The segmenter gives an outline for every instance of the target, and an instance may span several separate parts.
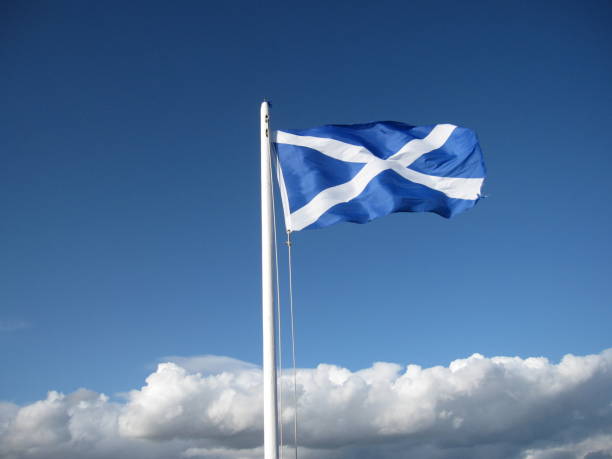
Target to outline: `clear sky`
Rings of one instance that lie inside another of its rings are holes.
[[[294,234],[298,366],[310,368],[324,361],[357,370],[378,361],[439,366],[470,355],[544,356],[556,361],[565,354],[595,354],[612,345],[611,193],[612,11],[608,2],[211,2],[154,2],[4,1],[0,7],[0,362],[0,400],[23,403],[44,398],[48,389],[70,392],[81,387],[112,394],[137,387],[164,356],[223,355],[258,364],[261,360],[259,225],[259,105],[265,97],[271,101],[274,128],[306,128],[324,124],[393,120],[419,125],[447,122],[471,128],[478,132],[488,169],[485,201],[451,221],[432,214],[396,214],[365,225],[346,224]]]

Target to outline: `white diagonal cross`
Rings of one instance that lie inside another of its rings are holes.
[[[364,167],[350,180],[342,184],[324,189],[306,204],[289,215],[286,190],[280,167],[279,175],[287,228],[293,231],[301,230],[318,220],[322,214],[337,204],[348,202],[361,194],[370,182],[383,171],[391,169],[409,181],[423,185],[441,192],[452,198],[476,200],[479,196],[484,178],[461,178],[432,176],[408,169],[409,165],[425,154],[442,147],[457,126],[447,124],[438,124],[424,139],[414,139],[408,142],[399,150],[387,159],[381,159],[364,147],[346,143],[335,139],[297,135],[277,130],[275,138],[276,143],[308,147],[335,159],[347,162],[365,163]]]

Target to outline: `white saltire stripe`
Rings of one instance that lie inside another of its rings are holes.
[[[279,185],[281,197],[283,211],[286,229],[291,231],[290,218],[290,208],[289,203],[288,196],[282,171],[279,160],[277,155],[276,159],[276,163],[277,177]]]
[[[326,155],[335,159],[347,162],[368,163],[372,158],[373,154],[364,147],[350,144],[330,138],[324,138],[309,136],[302,136],[280,131],[276,131],[275,142],[285,144],[307,147],[318,151]]]
[[[448,124],[441,124],[435,126],[424,139],[414,139],[406,143],[397,153],[386,159],[379,158],[363,146],[356,146],[332,139],[298,135],[277,131],[275,138],[276,143],[296,145],[311,148],[336,159],[351,162],[366,163],[364,167],[348,182],[323,190],[301,208],[289,214],[285,184],[281,172],[279,176],[285,211],[286,228],[297,232],[313,223],[332,207],[341,203],[348,202],[361,194],[373,178],[382,172],[391,169],[409,181],[423,185],[441,192],[452,198],[476,200],[479,196],[484,178],[461,178],[432,176],[408,169],[409,165],[425,154],[441,147],[449,138],[456,126]]]

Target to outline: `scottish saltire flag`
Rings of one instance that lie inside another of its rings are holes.
[[[384,121],[363,124],[347,125],[328,125],[310,129],[277,131],[273,137],[277,154],[278,175],[287,229],[292,231],[324,227],[342,221],[363,223],[394,212],[433,212],[448,218],[473,207],[480,198],[486,171],[481,150],[475,133],[469,129],[447,124],[439,124],[432,126],[413,126],[398,122]]]

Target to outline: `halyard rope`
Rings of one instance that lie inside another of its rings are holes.
[[[287,234],[288,260],[288,277],[289,289],[290,311],[291,333],[292,358],[293,372],[293,387],[294,409],[294,442],[295,458],[298,459],[298,412],[297,389],[297,372],[296,361],[295,342],[294,311],[293,292],[292,269],[292,252],[291,231],[288,229]]]
[[[283,406],[282,387],[282,337],[281,304],[280,293],[279,270],[276,220],[275,201],[273,187],[271,187],[272,203],[273,229],[274,243],[275,265],[276,290],[277,304],[277,330],[278,340],[277,344],[278,360],[276,363],[278,371],[278,375],[277,379],[279,388],[278,393],[278,408],[280,451],[280,459],[283,459],[283,431],[282,410]],[[270,177],[272,177],[272,160],[271,153],[269,150],[269,163]]]
[[[295,326],[294,304],[293,297],[292,252],[291,231],[288,229],[286,243],[288,250],[288,279],[290,311],[291,343],[293,374],[294,427],[294,443],[295,459],[298,459],[298,411],[297,388],[297,378]],[[281,327],[282,329],[279,270],[277,239],[277,229],[274,192],[273,187],[271,191],[272,197],[273,230],[274,240],[276,285],[277,307],[278,349],[278,354],[279,358],[277,364],[279,374],[278,379],[280,381],[278,398],[279,402],[279,422],[280,444],[280,459],[283,459],[283,432],[282,409],[283,405],[282,388],[282,338]],[[270,154],[269,168],[272,177],[272,155]]]

